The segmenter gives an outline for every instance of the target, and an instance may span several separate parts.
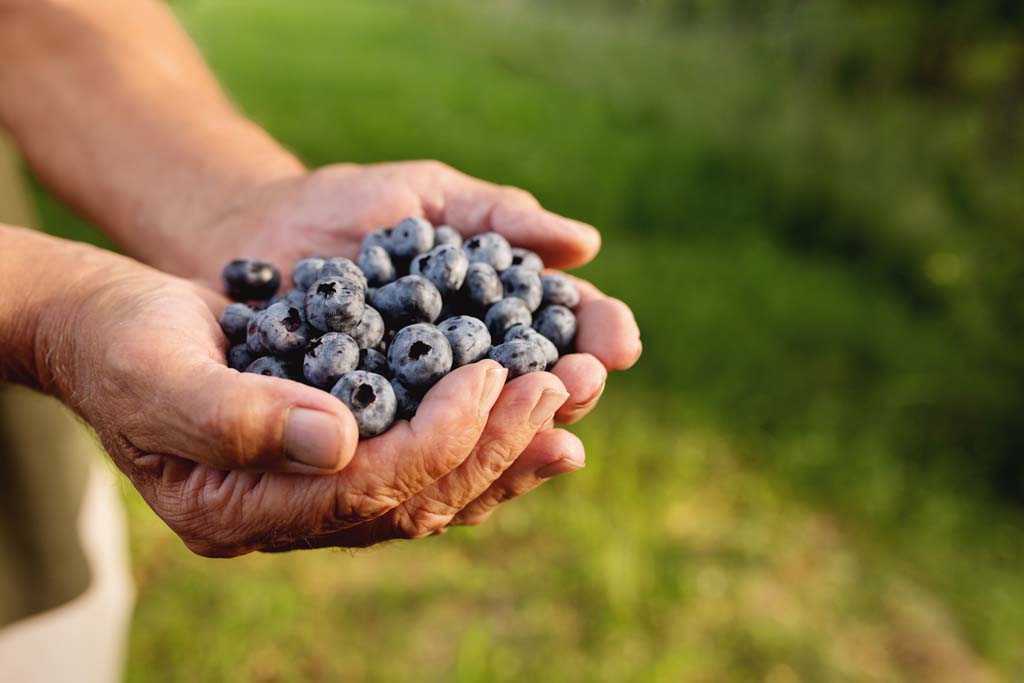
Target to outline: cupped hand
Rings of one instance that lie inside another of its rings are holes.
[[[505,384],[506,370],[488,360],[455,370],[429,391],[412,422],[401,421],[381,436],[357,443],[357,425],[344,405],[328,393],[293,381],[230,370],[225,364],[225,341],[212,312],[227,304],[221,297],[191,282],[163,274],[117,255],[77,246],[67,287],[52,304],[39,333],[42,384],[70,404],[97,432],[118,467],[125,472],[154,511],[198,554],[227,557],[252,551],[332,545],[361,546],[390,538],[424,536],[442,531],[457,515],[470,522],[494,504],[485,495],[495,479],[549,422],[568,395],[560,379],[543,372]],[[570,435],[543,437],[562,455],[562,467],[578,467],[583,454]],[[550,476],[538,462],[534,477]]]

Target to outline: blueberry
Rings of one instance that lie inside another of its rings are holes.
[[[396,269],[388,253],[382,246],[371,246],[362,250],[358,259],[358,264],[366,276],[369,286],[378,287],[394,280],[397,275]]]
[[[355,418],[361,437],[373,437],[387,430],[394,423],[397,407],[397,401],[391,385],[386,378],[373,373],[362,371],[353,371],[342,376],[329,392],[347,405]]]
[[[261,311],[255,315],[250,321],[246,331],[246,344],[251,351],[258,356],[263,355],[269,352],[264,343],[257,320],[263,312]]]
[[[547,338],[531,327],[526,325],[515,325],[507,331],[504,338],[506,342],[518,339],[524,340],[535,344],[540,347],[545,359],[546,368],[549,369],[554,366],[559,357],[559,352],[555,345]]]
[[[246,343],[242,343],[233,346],[228,350],[227,357],[227,363],[230,368],[240,371],[243,371],[252,363],[259,358],[258,354],[252,352]]]
[[[292,306],[304,309],[305,291],[294,288],[284,293],[277,294],[267,301],[264,310],[275,303],[284,302]]]
[[[452,227],[447,225],[443,225],[435,228],[434,246],[448,245],[458,247],[462,247],[462,239],[460,234]]]
[[[315,281],[306,294],[305,309],[308,321],[319,330],[345,332],[352,330],[361,321],[366,304],[364,291],[358,282],[348,277],[342,276],[325,278]]]
[[[543,262],[539,256],[534,252],[523,248],[511,248],[512,258],[511,266],[521,266],[539,272],[543,270],[544,266]]]
[[[480,320],[470,316],[463,315],[450,318],[438,326],[442,333],[446,338],[451,346],[453,358],[453,369],[486,358],[491,346],[491,336],[486,325]]]
[[[446,337],[433,325],[421,323],[409,326],[400,330],[392,341],[388,351],[388,360],[394,377],[407,386],[426,389],[433,385],[451,370],[453,361],[452,349]]]
[[[301,310],[284,302],[278,302],[256,316],[256,333],[260,341],[260,345],[268,352],[279,355],[284,355],[298,351],[304,348],[314,334],[306,322]]]
[[[507,240],[496,232],[488,232],[474,236],[464,243],[463,248],[471,262],[486,262],[499,272],[504,270],[512,265],[512,257],[511,248]]]
[[[430,222],[420,217],[409,217],[398,223],[392,230],[390,240],[390,253],[398,259],[409,259],[430,250],[434,245],[434,229]]]
[[[546,306],[553,305],[560,305],[572,309],[578,305],[580,298],[578,290],[574,282],[567,276],[560,274],[543,275],[541,279],[543,292],[542,304]]]
[[[355,327],[350,330],[349,334],[356,342],[360,349],[372,348],[378,345],[383,338],[385,331],[385,326],[382,317],[378,311],[370,306],[365,306],[361,320]]]
[[[297,261],[293,268],[292,279],[294,286],[303,292],[307,290],[317,278],[318,271],[322,268],[325,263],[325,259],[317,257],[308,257]]]
[[[396,417],[399,419],[412,419],[417,411],[423,397],[423,392],[413,389],[407,387],[396,379],[392,379],[390,383],[395,394],[397,405],[397,410]]]
[[[532,320],[531,313],[526,303],[522,300],[514,297],[510,297],[497,302],[488,309],[484,320],[492,337],[494,343],[501,343],[507,330],[517,324],[530,325]]]
[[[508,369],[508,381],[524,374],[545,370],[546,363],[543,352],[539,346],[523,339],[515,339],[493,347],[488,356]]]
[[[388,227],[383,227],[366,234],[361,243],[361,250],[365,250],[371,247],[377,246],[383,248],[390,253],[391,235],[392,229]]]
[[[294,379],[295,375],[293,370],[285,360],[271,356],[265,356],[259,358],[246,367],[245,372],[286,379]]]
[[[355,341],[349,336],[343,333],[329,332],[309,342],[303,361],[303,374],[310,384],[322,388],[328,389],[336,383],[341,376],[356,369],[359,361],[359,349]]]
[[[378,289],[372,298],[373,306],[380,312],[389,328],[398,329],[410,324],[436,321],[442,306],[442,298],[436,287],[429,281],[421,276],[409,275],[400,278]]]
[[[242,343],[245,340],[247,328],[250,322],[256,314],[252,308],[243,303],[234,303],[227,306],[222,313],[219,319],[220,326],[226,337],[234,344]]]
[[[470,262],[461,292],[468,304],[482,311],[502,299],[503,295],[503,286],[499,276],[493,267],[486,263],[480,262]]]
[[[363,290],[368,285],[367,277],[356,263],[344,257],[337,257],[327,260],[317,273],[317,280],[330,277],[334,277],[351,278],[361,283]]]
[[[227,294],[232,298],[238,301],[263,300],[271,297],[277,290],[280,284],[280,274],[274,266],[270,263],[253,259],[237,259],[230,262],[222,272],[222,278]]]
[[[523,266],[512,266],[501,273],[501,278],[504,288],[505,297],[516,297],[524,301],[532,313],[540,306],[543,292],[540,274],[536,271]]]
[[[433,249],[427,253],[414,257],[411,263],[410,274],[423,276],[432,282],[443,296],[457,291],[462,287],[470,261],[459,247],[448,245],[443,245]]]
[[[381,351],[371,348],[369,349],[361,349],[359,352],[359,361],[357,369],[375,373],[386,377],[390,377],[391,373],[386,356]]]
[[[543,308],[539,311],[533,322],[533,328],[553,342],[561,355],[572,351],[577,328],[577,323],[574,313],[564,306],[558,305],[554,305]]]

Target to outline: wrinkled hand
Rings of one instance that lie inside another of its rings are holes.
[[[255,550],[279,550],[327,545],[364,546],[387,538],[424,536],[441,531],[456,514],[471,518],[485,514],[494,501],[478,497],[515,454],[528,450],[522,461],[537,460],[530,453],[550,448],[551,436],[535,437],[567,397],[561,382],[551,374],[505,384],[506,371],[490,360],[457,369],[430,390],[412,422],[400,422],[384,435],[357,444],[357,426],[345,406],[328,393],[296,382],[232,371],[225,364],[225,341],[213,314],[228,302],[201,287],[106,252],[76,245],[76,275],[46,318],[38,336],[44,358],[41,383],[76,409],[96,430],[118,467],[126,473],[155,512],[199,555],[232,556]],[[560,436],[559,450],[573,462],[555,467],[573,467],[583,458],[580,444]]]
[[[202,269],[211,285],[225,262],[240,255],[267,258],[287,270],[298,258],[311,255],[357,255],[362,236],[377,227],[393,224],[409,215],[423,215],[435,224],[449,224],[467,235],[493,230],[503,234],[512,244],[536,251],[548,266],[566,268],[580,265],[592,259],[600,248],[600,234],[592,227],[544,210],[530,194],[517,188],[499,186],[474,179],[438,162],[424,161],[361,166],[348,164],[331,166],[250,192],[203,234],[212,242]],[[547,383],[560,382],[570,394],[556,415],[557,422],[574,423],[594,408],[603,392],[608,370],[628,368],[642,352],[638,329],[630,309],[620,301],[606,296],[589,283],[577,279],[582,299],[576,310],[578,320],[577,353],[562,357],[551,372],[522,377],[508,386],[514,395],[518,382],[537,394]],[[550,429],[550,424],[517,459],[523,447],[507,453],[479,475],[479,499],[472,509],[451,513],[454,503],[444,497],[446,490],[439,487],[429,508],[448,512],[449,523],[479,523],[500,503],[530,490],[542,481],[537,472],[549,475],[573,470],[584,459],[578,440],[566,431]],[[496,430],[502,415],[490,419]]]

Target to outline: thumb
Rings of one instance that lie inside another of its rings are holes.
[[[221,470],[246,470],[287,472],[309,474],[334,472],[346,466],[354,454],[358,440],[358,428],[352,415],[342,403],[326,392],[292,381],[249,373],[239,373],[209,359],[187,373],[166,363],[160,381],[153,383],[161,394],[151,404],[156,409],[149,411],[149,439],[134,445],[148,452],[169,453]]]

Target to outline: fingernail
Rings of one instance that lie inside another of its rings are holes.
[[[569,394],[563,391],[548,389],[543,392],[532,412],[530,416],[530,423],[535,427],[539,427],[552,418],[559,407],[563,405]]]
[[[503,367],[489,369],[486,373],[479,403],[481,415],[486,417],[489,413],[492,407],[504,385],[508,370]]]
[[[535,472],[536,476],[541,479],[546,479],[576,471],[585,467],[585,462],[579,462],[568,456],[540,468]]]
[[[337,420],[327,413],[303,408],[294,408],[289,412],[285,429],[284,445],[286,456],[293,461],[318,469],[333,470],[337,468],[340,460],[341,434]]]

